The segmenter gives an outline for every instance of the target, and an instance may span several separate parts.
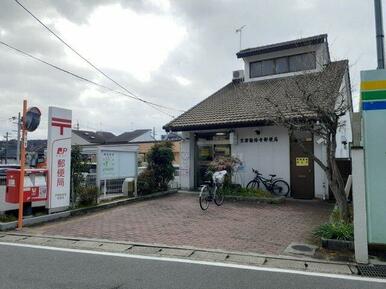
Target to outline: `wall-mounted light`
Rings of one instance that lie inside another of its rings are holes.
[[[224,132],[218,132],[217,131],[216,136],[224,136],[227,134]]]

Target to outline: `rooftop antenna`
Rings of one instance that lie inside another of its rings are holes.
[[[239,33],[239,49],[241,52],[242,44],[242,30],[247,26],[245,25],[242,26],[234,31],[237,33]]]

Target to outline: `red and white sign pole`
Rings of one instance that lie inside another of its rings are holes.
[[[23,116],[21,124],[21,129],[22,133],[21,135],[21,139],[20,160],[20,171],[19,192],[19,201],[18,220],[18,224],[17,226],[19,230],[21,230],[23,225],[23,210],[24,190],[24,186],[25,164],[25,156],[27,140],[27,131],[25,125],[26,116],[27,110],[27,100],[23,100]]]

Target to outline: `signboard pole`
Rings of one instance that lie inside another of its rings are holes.
[[[27,142],[27,132],[25,126],[26,115],[27,109],[27,100],[23,100],[23,118],[21,124],[22,133],[21,140],[20,163],[20,171],[19,192],[19,200],[18,221],[18,229],[21,230],[23,225],[23,210],[24,190],[24,186],[25,164],[25,154]]]

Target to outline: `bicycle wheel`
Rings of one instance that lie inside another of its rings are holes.
[[[199,203],[202,210],[207,210],[209,206],[209,201],[210,203],[209,197],[210,193],[208,188],[207,186],[203,186],[201,189],[199,197]]]
[[[276,195],[281,196],[287,196],[289,192],[289,187],[288,183],[283,180],[277,180],[275,181],[274,181],[271,187],[271,192]]]
[[[259,188],[259,182],[258,182],[254,180],[250,181],[247,185],[246,188],[252,188],[256,189]]]
[[[223,204],[224,200],[224,193],[222,189],[223,188],[218,188],[218,189],[215,196],[214,201],[217,206],[221,206]]]

